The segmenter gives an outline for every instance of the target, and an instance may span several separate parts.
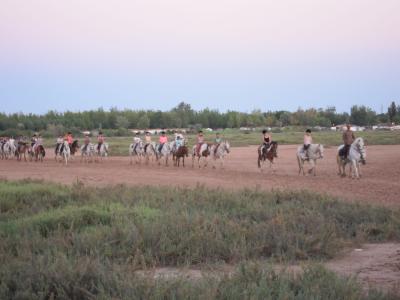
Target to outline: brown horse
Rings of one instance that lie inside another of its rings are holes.
[[[43,160],[45,156],[45,150],[43,146],[44,145],[39,145],[35,147],[35,154],[34,152],[35,159],[36,161],[40,160],[39,161],[43,162]]]
[[[261,163],[262,164],[264,165],[267,160],[270,162],[270,168],[273,168],[273,159],[277,157],[277,153],[278,143],[273,141],[270,146],[269,150],[262,146],[258,148],[258,167],[262,169],[260,170],[263,171]]]
[[[19,142],[17,146],[16,154],[18,162],[19,161],[21,161],[23,156],[25,161],[27,161],[26,156],[27,150],[28,152],[29,147],[28,143],[24,142]]]
[[[183,168],[185,165],[185,157],[188,157],[189,152],[187,146],[180,146],[173,155],[173,161],[175,162],[175,166],[178,166],[178,168],[180,164],[180,160],[182,157],[182,162]]]
[[[79,145],[78,140],[75,140],[70,146],[70,151],[71,155],[74,155],[79,149]]]

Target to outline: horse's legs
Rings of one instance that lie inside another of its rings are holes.
[[[353,171],[352,178],[353,176],[353,179],[355,174],[355,178],[358,179],[359,179],[359,175],[358,168],[356,160],[353,160],[351,166],[352,166],[354,170]]]

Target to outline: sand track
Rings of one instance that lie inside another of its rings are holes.
[[[348,200],[356,200],[387,205],[400,205],[400,146],[368,146],[367,151],[367,163],[363,168],[363,177],[359,180],[338,177],[335,155],[336,147],[325,149],[325,158],[318,161],[317,176],[299,176],[297,162],[295,156],[297,146],[291,145],[281,145],[278,150],[279,156],[275,164],[275,173],[268,169],[262,174],[256,165],[256,147],[245,147],[233,148],[226,162],[225,170],[212,169],[210,165],[204,169],[192,168],[189,158],[185,168],[159,166],[155,164],[147,165],[129,165],[129,157],[110,157],[102,163],[80,163],[80,157],[76,157],[67,167],[54,161],[51,149],[48,149],[48,156],[43,163],[29,162],[18,162],[14,160],[0,160],[0,177],[10,179],[34,178],[48,180],[63,183],[71,183],[79,180],[89,185],[97,185],[120,184],[137,185],[194,186],[198,184],[213,187],[220,187],[229,189],[248,188],[295,190],[305,189],[336,196]]]

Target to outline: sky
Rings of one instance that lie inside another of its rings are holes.
[[[44,113],[49,110],[74,111],[102,108],[169,110],[183,100],[197,109],[237,110],[247,112],[257,109],[294,111],[298,108],[323,108],[334,106],[341,112],[350,110],[351,105],[366,105],[378,112],[385,111],[392,101],[400,102],[400,0],[250,0],[71,0],[65,1],[43,0],[0,0],[0,112]]]

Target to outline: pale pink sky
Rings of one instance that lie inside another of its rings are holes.
[[[312,64],[316,71],[324,64],[325,68],[350,65],[364,70],[366,62],[371,62],[368,71],[377,70],[399,73],[399,66],[394,70],[384,69],[399,63],[400,43],[400,0],[282,0],[278,1],[258,0],[203,0],[199,1],[181,0],[132,0],[128,1],[84,0],[0,0],[0,67],[8,69],[30,71],[38,68],[60,73],[78,71],[82,68],[100,72],[108,70],[126,72],[132,69],[144,72],[151,70],[168,71],[172,68],[176,71],[199,72],[206,68],[224,70],[229,76],[233,71],[248,70],[257,70],[261,72],[272,72],[268,75],[294,72],[298,68]],[[176,94],[177,101],[184,95]]]

